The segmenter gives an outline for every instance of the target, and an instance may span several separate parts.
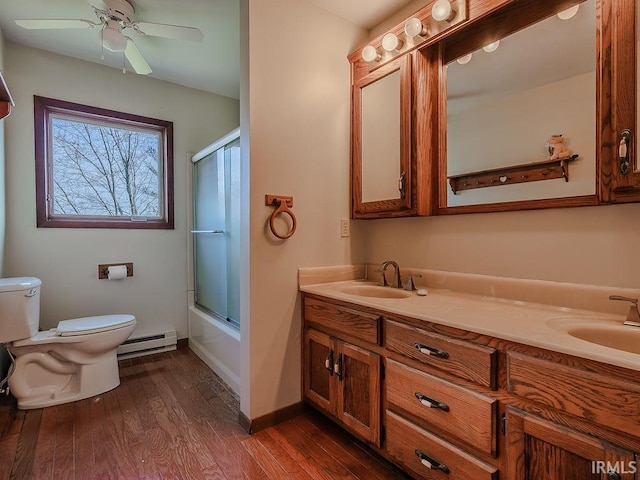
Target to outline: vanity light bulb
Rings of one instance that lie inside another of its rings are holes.
[[[447,21],[451,19],[454,13],[454,11],[449,1],[447,0],[437,0],[432,7],[432,18],[437,21]]]
[[[387,33],[382,40],[382,45],[383,49],[389,52],[400,49],[402,47],[403,43],[395,34],[391,33]]]
[[[577,4],[565,10],[558,13],[557,16],[562,20],[567,20],[573,18],[577,13],[579,9],[579,4]]]
[[[460,65],[464,65],[468,64],[471,61],[472,57],[472,53],[470,53],[461,57],[456,60]]]
[[[495,51],[499,47],[500,41],[501,40],[497,40],[497,41],[491,43],[483,47],[483,50],[488,53],[491,53]]]
[[[428,34],[427,28],[423,24],[420,19],[414,17],[407,20],[404,28],[405,34],[409,37],[423,36],[427,36]]]
[[[361,54],[362,58],[367,62],[379,61],[381,59],[381,55],[377,50],[376,48],[371,45],[367,45],[369,46],[364,47]]]

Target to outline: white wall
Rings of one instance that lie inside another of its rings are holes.
[[[377,264],[389,259],[397,260],[401,267],[412,267],[584,284],[635,288],[639,287],[640,256],[636,254],[640,239],[640,204],[632,204],[514,212],[475,214],[421,218],[362,221],[367,239],[366,256],[368,262]]]
[[[187,174],[191,164],[189,156],[237,126],[239,121],[239,102],[235,100],[106,67],[8,43],[5,52],[5,70],[17,106],[6,122],[7,202],[7,223],[5,276],[35,276],[43,279],[41,326],[50,328],[62,319],[80,316],[124,312],[134,314],[139,321],[134,335],[176,328],[179,338],[187,337],[187,200]],[[36,228],[33,120],[33,94],[168,120],[174,122],[174,167],[175,229],[166,231]],[[119,281],[97,280],[97,264],[126,261],[134,262],[134,277]]]
[[[353,229],[351,239],[340,237],[340,218],[349,218],[350,208],[349,170],[349,146],[350,72],[346,55],[364,40],[364,31],[306,1],[294,0],[244,0],[241,4],[243,56],[241,98],[241,128],[244,139],[242,149],[244,173],[250,175],[250,218],[245,220],[245,228],[250,228],[250,276],[241,308],[242,324],[242,364],[241,409],[251,420],[301,400],[301,320],[299,296],[297,290],[297,268],[302,267],[348,264],[362,260],[362,240]],[[298,220],[297,232],[287,241],[276,241],[266,228],[266,223],[274,208],[264,206],[265,194],[293,195],[293,210]]]

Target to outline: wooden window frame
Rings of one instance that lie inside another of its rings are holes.
[[[36,180],[36,215],[37,227],[70,228],[149,229],[174,229],[173,126],[172,122],[105,109],[59,100],[34,95],[35,176]],[[79,121],[91,119],[123,128],[137,128],[160,133],[162,140],[162,160],[159,166],[161,172],[162,198],[161,202],[162,214],[157,218],[138,221],[121,217],[93,216],[68,216],[52,214],[49,200],[51,166],[49,156],[49,133],[50,115],[62,113]]]

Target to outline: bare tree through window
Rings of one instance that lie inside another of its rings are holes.
[[[138,216],[155,217],[159,216],[159,134],[148,133],[68,120],[63,118],[52,118],[53,200],[54,214],[73,215]]]

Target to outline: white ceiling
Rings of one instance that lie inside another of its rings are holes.
[[[198,43],[141,35],[127,28],[125,33],[132,38],[152,69],[151,77],[234,98],[239,98],[240,53],[239,40],[239,0],[129,0],[135,10],[134,20],[148,22],[198,27],[204,34],[204,42]],[[103,61],[99,29],[47,30],[27,30],[17,26],[14,19],[87,19],[95,22],[97,18],[91,5],[85,0],[0,0],[0,29],[8,41],[122,69],[123,55],[105,50]],[[132,70],[127,63],[127,71]]]
[[[135,10],[134,20],[148,22],[197,27],[204,33],[203,44],[141,35],[128,29],[124,32],[132,38],[153,71],[149,76],[198,89],[234,98],[239,98],[240,55],[239,40],[239,0],[129,0]],[[15,25],[15,19],[78,19],[97,20],[92,7],[86,0],[0,0],[0,29],[8,41],[92,62],[104,64],[119,69],[123,67],[123,55],[105,50],[103,61],[99,29],[45,30],[27,30]],[[310,0],[315,4],[361,27],[369,29],[412,0]],[[127,63],[127,72],[132,70]]]
[[[413,0],[309,0],[313,3],[355,24],[368,30],[377,25],[390,16],[412,1]]]

